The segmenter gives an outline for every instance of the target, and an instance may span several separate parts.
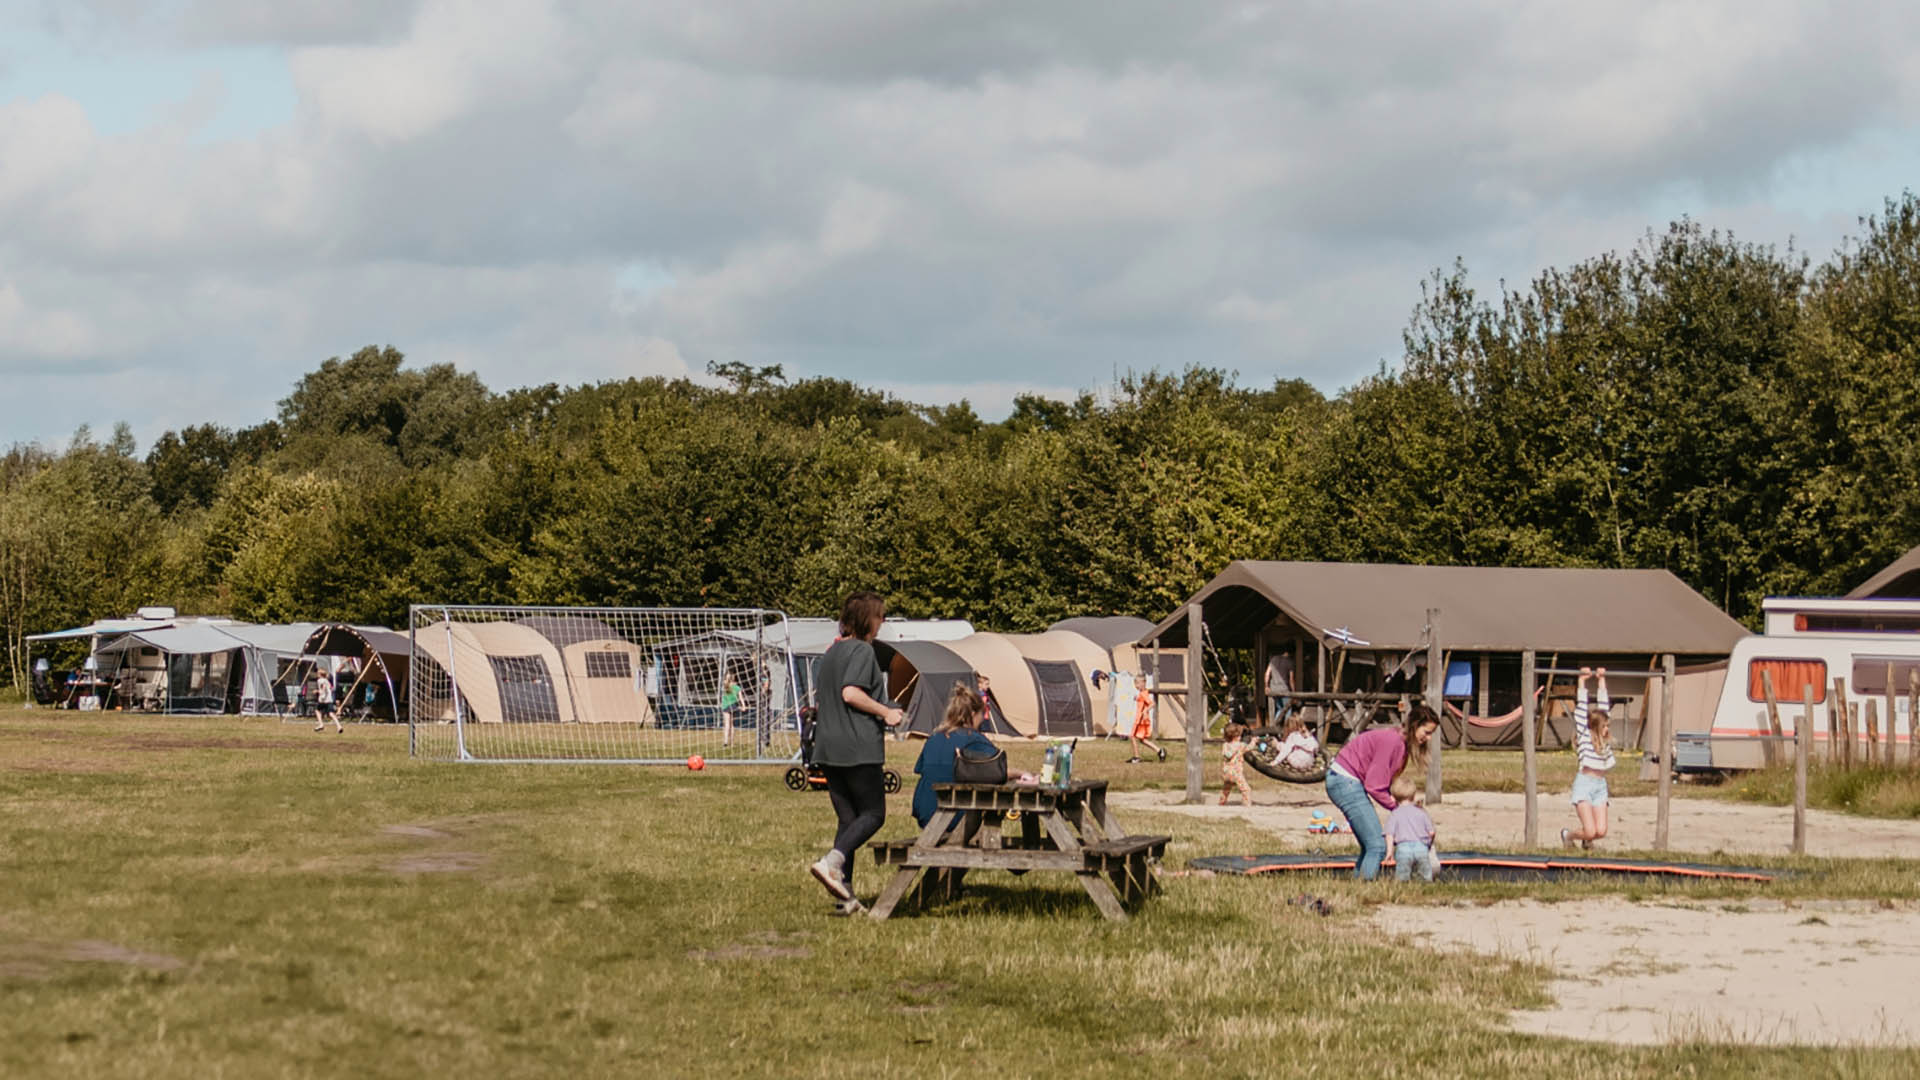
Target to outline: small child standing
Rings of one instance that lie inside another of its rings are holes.
[[[1424,793],[1412,779],[1404,776],[1394,781],[1390,791],[1397,804],[1390,813],[1386,825],[1386,836],[1394,843],[1395,875],[1397,881],[1408,881],[1414,872],[1418,871],[1423,881],[1432,882],[1438,865],[1433,850],[1436,832],[1433,820],[1424,807]]]
[[[1240,793],[1242,805],[1252,806],[1250,790],[1246,780],[1244,758],[1248,748],[1245,738],[1248,730],[1244,724],[1230,723],[1224,728],[1223,761],[1221,772],[1222,782],[1220,805],[1228,805],[1230,789],[1237,787]]]

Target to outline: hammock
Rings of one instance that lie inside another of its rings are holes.
[[[1323,746],[1316,752],[1312,764],[1305,768],[1299,768],[1283,763],[1280,759],[1281,738],[1276,730],[1269,728],[1253,733],[1253,741],[1246,752],[1243,760],[1263,775],[1273,779],[1291,783],[1318,783],[1325,779],[1331,759],[1327,749]]]

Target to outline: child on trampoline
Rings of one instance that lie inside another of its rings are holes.
[[[1395,879],[1405,883],[1416,871],[1424,882],[1432,882],[1440,864],[1434,851],[1436,831],[1432,818],[1425,809],[1425,794],[1413,777],[1404,773],[1391,784],[1390,792],[1397,803],[1389,814],[1385,828],[1387,838],[1394,843]]]
[[[1231,788],[1238,788],[1243,806],[1252,806],[1250,790],[1246,780],[1244,758],[1248,748],[1245,738],[1248,731],[1247,726],[1237,723],[1227,723],[1223,733],[1224,741],[1222,749],[1223,761],[1221,770],[1222,788],[1219,805],[1228,805]]]
[[[1606,669],[1581,667],[1579,673],[1573,721],[1579,766],[1572,785],[1571,801],[1579,820],[1578,829],[1561,829],[1561,838],[1565,846],[1589,849],[1607,834],[1609,794],[1607,775],[1616,762],[1610,739],[1610,700],[1606,682]],[[1594,711],[1589,709],[1588,678],[1596,678],[1597,692]]]

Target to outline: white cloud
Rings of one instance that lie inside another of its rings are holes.
[[[74,91],[0,102],[0,358],[15,372],[115,372],[130,384],[204,383],[201,417],[152,408],[141,423],[252,422],[324,356],[389,341],[420,361],[453,360],[497,385],[682,372],[734,359],[996,404],[1017,387],[1090,387],[1127,368],[1214,363],[1255,382],[1296,374],[1335,388],[1391,357],[1424,273],[1463,255],[1482,287],[1632,242],[1676,213],[1821,253],[1901,175],[1920,67],[1905,51],[1920,15],[1885,6],[1715,2],[1543,8],[1500,0],[1436,6],[1222,2],[935,0],[701,5],[594,0],[437,0],[276,5],[200,0],[160,7],[95,0],[49,7],[46,25],[93,50],[269,45],[284,56],[299,98],[292,120],[254,136],[203,144],[193,132],[216,87],[159,109],[151,126],[119,136],[97,131]],[[79,417],[58,407],[8,422],[0,437],[57,437]]]

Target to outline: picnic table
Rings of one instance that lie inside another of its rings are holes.
[[[1143,900],[1160,889],[1152,863],[1163,855],[1169,836],[1129,836],[1108,807],[1106,780],[1075,780],[1065,789],[1027,785],[935,784],[936,811],[916,839],[871,842],[877,865],[897,867],[870,912],[875,919],[887,919],[920,877],[918,899],[923,907],[958,896],[967,870],[1064,871],[1073,873],[1105,917],[1125,921],[1127,905]],[[1004,834],[1003,826],[1011,815],[1018,814],[1018,835]]]

